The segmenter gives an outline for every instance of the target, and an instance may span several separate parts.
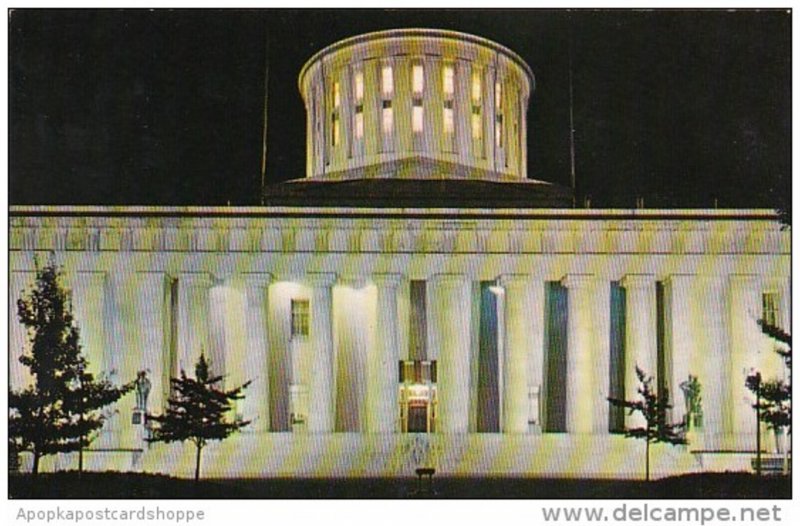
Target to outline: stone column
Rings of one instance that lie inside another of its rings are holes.
[[[595,378],[595,390],[591,397],[594,403],[594,434],[609,434],[609,404],[607,399],[610,394],[610,357],[611,353],[610,346],[610,296],[611,292],[610,281],[598,279],[594,283],[595,289],[591,296],[593,313],[592,317],[594,333],[593,358]]]
[[[568,275],[563,280],[563,285],[568,288],[567,383],[566,395],[567,399],[566,418],[567,432],[581,434],[606,433],[608,428],[608,358],[609,349],[608,322],[610,309],[609,304],[609,288],[600,280],[590,275]]]
[[[730,443],[725,445],[733,449],[748,449],[755,446],[755,431],[753,403],[754,397],[745,385],[747,376],[753,370],[758,369],[758,352],[762,338],[757,321],[761,316],[761,286],[757,275],[731,275],[729,279],[730,295],[729,325],[730,329],[730,352],[727,375],[729,376],[729,392],[724,395],[727,402],[724,416],[729,428],[738,436],[730,436]]]
[[[717,450],[724,447],[723,442],[729,431],[729,422],[725,408],[728,404],[730,363],[729,359],[728,320],[728,277],[710,276],[697,278],[698,293],[695,299],[698,305],[698,313],[700,320],[695,332],[699,343],[697,360],[699,371],[698,376],[701,384],[702,396],[704,446],[707,450]]]
[[[137,292],[135,312],[137,326],[133,336],[138,346],[138,351],[132,367],[134,374],[139,371],[145,371],[151,383],[151,389],[147,402],[149,412],[158,414],[163,412],[170,389],[169,379],[178,374],[171,333],[171,328],[168,324],[170,319],[176,313],[170,313],[170,283],[166,274],[162,272],[137,272]]]
[[[136,297],[132,292],[136,290],[137,284],[134,276],[115,266],[108,272],[105,288],[104,313],[105,325],[104,338],[103,374],[113,384],[118,386],[136,379],[138,370],[134,370],[139,360],[138,337],[132,341],[130,326],[135,324],[135,306],[131,300]],[[94,447],[105,448],[125,447],[130,444],[131,409],[130,402],[136,401],[135,389],[133,394],[122,398],[112,405],[99,435],[94,443]]]
[[[373,433],[395,433],[398,429],[399,414],[398,395],[398,365],[399,357],[397,320],[398,314],[397,288],[401,280],[400,274],[377,274],[372,277],[377,289],[376,316],[375,334],[372,339],[372,348],[369,349],[367,358],[366,431]]]
[[[306,279],[312,290],[310,305],[310,330],[311,372],[309,384],[309,411],[307,427],[308,431],[314,433],[328,433],[334,430],[334,391],[335,387],[334,376],[332,319],[332,287],[336,279],[335,273],[320,273],[318,274],[309,274]]]
[[[183,273],[179,275],[177,286],[178,290],[177,349],[177,374],[184,370],[189,377],[194,377],[196,364],[201,354],[205,354],[207,360],[211,360],[209,321],[209,299],[210,289],[213,284],[209,273]],[[219,371],[220,364],[211,361],[210,366],[212,373]]]
[[[383,140],[381,96],[381,68],[383,64],[377,60],[363,60],[364,92],[363,107],[364,113],[364,132],[362,152],[365,157],[374,156],[380,152]],[[394,119],[397,120],[397,110],[395,109]],[[398,91],[395,86],[394,92]],[[396,72],[394,72],[396,81]]]
[[[496,158],[495,137],[496,116],[495,111],[495,92],[496,70],[495,66],[489,66],[485,68],[483,76],[483,108],[484,133],[483,137],[484,149],[486,156],[488,168],[499,171],[498,163]]]
[[[624,391],[626,400],[639,400],[638,390],[640,383],[636,373],[637,367],[653,379],[653,389],[657,389],[657,315],[655,279],[653,275],[633,274],[624,277],[621,283],[626,292],[626,324],[624,372]],[[639,413],[630,414],[626,410],[625,417],[626,428],[644,427],[646,423],[644,416]]]
[[[437,431],[448,433],[464,433],[468,432],[470,391],[470,314],[471,308],[470,281],[466,276],[450,274],[434,275],[430,281],[429,295],[431,299],[429,307],[430,341],[429,353],[436,357],[438,366],[438,380],[437,384],[438,402]]]
[[[522,179],[526,178],[528,173],[527,166],[527,137],[528,133],[527,126],[527,116],[528,102],[522,92],[520,90],[520,107],[518,111],[520,112],[520,151],[517,153],[520,159],[519,163],[520,169],[518,176]]]
[[[424,110],[424,124],[423,135],[426,139],[425,150],[431,154],[438,155],[442,153],[442,140],[443,134],[442,111],[443,105],[442,92],[442,62],[429,56],[424,56],[423,60],[424,68],[423,104]]]
[[[471,75],[472,70],[470,62],[466,60],[457,60],[455,64],[454,124],[455,126],[455,151],[463,156],[468,157],[472,156],[472,140],[471,121],[472,109],[471,86]]]
[[[105,350],[105,288],[106,276],[105,272],[87,271],[79,271],[73,275],[71,303],[74,317],[80,332],[80,340],[83,356],[87,359],[90,371],[95,374],[104,372],[106,366],[104,358]]]
[[[667,355],[669,378],[669,395],[672,406],[671,413],[671,421],[677,423],[683,422],[686,416],[687,402],[680,385],[689,380],[689,375],[698,376],[699,372],[697,368],[695,348],[696,344],[695,334],[699,321],[697,317],[696,306],[692,300],[691,287],[695,277],[691,275],[673,275],[668,278],[667,283],[666,305],[668,314],[665,326],[665,351]]]
[[[523,275],[505,275],[499,280],[505,291],[505,355],[503,375],[503,421],[502,430],[506,433],[527,433],[529,429],[530,388],[541,388],[543,384],[544,346],[544,284],[538,277]]]
[[[777,323],[779,327],[791,335],[791,310],[792,305],[791,288],[791,279],[781,275],[776,282],[776,289],[779,295],[779,310]]]
[[[247,390],[245,399],[241,403],[242,414],[245,419],[254,420],[250,427],[259,432],[266,432],[270,430],[270,422],[269,405],[270,395],[268,370],[269,356],[268,330],[266,316],[268,289],[272,276],[267,273],[250,273],[245,275],[245,284],[247,331],[247,345],[239,376],[233,379],[232,386],[238,386],[244,381],[251,380],[251,384]],[[238,369],[235,364],[231,364],[231,371]]]

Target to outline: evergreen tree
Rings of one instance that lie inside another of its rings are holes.
[[[149,442],[176,442],[191,441],[196,446],[195,480],[199,479],[202,451],[209,441],[222,440],[249,424],[250,421],[229,420],[226,416],[232,407],[232,402],[243,399],[243,392],[250,382],[233,389],[225,390],[220,387],[222,376],[212,376],[205,354],[201,354],[195,369],[195,378],[189,378],[183,370],[179,378],[171,378],[172,394],[168,401],[168,407],[164,415],[147,415],[148,420],[155,423]]]
[[[672,407],[668,402],[668,393],[665,388],[660,394],[653,389],[653,377],[649,376],[637,366],[636,373],[640,384],[638,390],[641,399],[633,401],[628,401],[609,397],[608,400],[612,405],[628,409],[629,414],[641,413],[645,420],[645,427],[625,429],[625,437],[644,439],[646,444],[645,453],[645,468],[646,480],[650,481],[650,443],[668,443],[673,445],[686,444],[687,442],[683,431],[684,423],[674,424],[668,422],[666,411]]]
[[[69,295],[60,282],[60,270],[51,262],[41,268],[37,266],[35,283],[30,291],[17,301],[17,312],[20,322],[26,327],[31,345],[30,353],[24,353],[19,361],[29,368],[35,382],[24,389],[9,392],[9,440],[14,443],[14,451],[30,451],[33,455],[32,474],[38,474],[40,461],[43,456],[65,452],[79,451],[79,470],[82,470],[82,452],[101,428],[107,415],[101,410],[116,401],[133,387],[131,383],[117,388],[107,380],[96,380],[93,374],[87,372],[88,362],[81,353],[80,336],[69,306]]]
[[[746,387],[756,395],[756,403],[752,406],[756,411],[758,420],[765,423],[767,427],[776,431],[786,429],[791,435],[791,398],[792,390],[790,381],[774,378],[764,381],[759,371],[753,371],[746,379]],[[759,320],[758,323],[763,333],[773,339],[786,345],[786,348],[776,348],[775,352],[780,355],[789,371],[791,371],[792,364],[791,347],[791,335],[780,328],[770,324],[763,320]],[[760,473],[760,443],[758,449],[758,470]],[[757,433],[760,440],[760,428]],[[788,456],[788,450],[784,453]],[[788,458],[786,463],[788,468]]]

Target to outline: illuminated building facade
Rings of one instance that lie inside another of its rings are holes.
[[[325,48],[307,61],[298,82],[307,110],[307,176],[264,189],[264,207],[127,207],[15,206],[10,211],[10,376],[12,387],[31,382],[16,358],[27,343],[12,306],[34,279],[34,255],[53,252],[63,271],[90,365],[124,382],[143,370],[148,381],[147,411],[160,412],[169,394],[169,378],[192,368],[202,350],[228,386],[253,381],[235,413],[253,423],[241,434],[207,448],[203,470],[209,476],[361,476],[411,473],[417,465],[432,464],[442,473],[638,477],[644,445],[618,433],[638,421],[610,408],[606,397],[636,397],[635,364],[652,375],[673,401],[670,418],[678,423],[689,417],[682,384],[693,374],[702,386],[702,415],[695,414],[688,446],[656,446],[653,471],[659,475],[704,469],[747,469],[755,442],[754,417],[744,379],[753,368],[768,376],[786,375],[772,340],[761,334],[756,319],[765,318],[787,328],[790,322],[790,237],[771,210],[574,209],[570,190],[527,178],[526,113],[535,82],[530,68],[512,51],[476,36],[437,30],[393,30],[354,37]],[[92,468],[192,473],[194,452],[184,445],[147,445],[141,400],[131,395],[120,402],[86,459]],[[47,459],[53,467],[72,465],[73,459],[64,456]]]

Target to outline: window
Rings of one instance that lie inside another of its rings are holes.
[[[354,134],[356,139],[362,139],[364,135],[364,114],[363,116],[364,81],[363,72],[357,71],[354,75],[354,80],[355,110],[353,120],[354,118]]]
[[[766,292],[762,294],[762,319],[766,325],[774,326],[778,326],[779,321],[778,294],[774,292]]]
[[[475,141],[479,141],[482,137],[483,132],[482,119],[482,85],[480,72],[474,70],[472,74],[471,97],[472,110],[471,119],[472,137]]]
[[[333,89],[333,111],[331,117],[331,145],[335,147],[340,143],[339,109],[340,105],[340,87],[339,82],[334,82]]]
[[[454,132],[454,69],[452,65],[445,65],[443,68],[442,85],[443,95],[443,131],[447,139],[452,140],[452,136]],[[448,146],[452,147],[452,143]]]
[[[416,133],[422,132],[423,128],[423,109],[421,105],[414,105],[412,109],[412,130]]]
[[[452,99],[454,92],[454,69],[452,65],[445,65],[443,69],[443,75],[442,79],[443,83],[442,87],[445,99],[449,98]]]
[[[472,80],[471,95],[473,106],[480,106],[482,98],[482,86],[481,79],[479,71],[472,71]]]
[[[359,71],[354,74],[354,88],[356,104],[359,104],[363,102],[364,92],[364,83],[363,72]]]
[[[452,107],[445,107],[443,110],[443,130],[446,135],[452,135],[454,132],[454,122],[453,111]]]
[[[412,66],[412,83],[413,93],[415,97],[421,97],[423,92],[424,85],[423,66],[420,64],[416,64]]]
[[[495,143],[496,147],[503,148],[503,109],[502,84],[499,82],[495,82],[495,112],[496,116],[495,137]]]
[[[392,134],[393,129],[393,116],[392,99],[394,91],[393,68],[389,65],[383,65],[381,72],[382,113],[382,132],[386,135]]]
[[[482,123],[480,114],[472,113],[472,136],[475,141],[480,140],[482,136]]]
[[[364,134],[364,129],[363,112],[357,110],[354,116],[354,133],[356,139],[362,139]]]
[[[391,134],[393,129],[393,110],[391,106],[391,101],[388,101],[389,105],[384,104],[382,111],[382,129],[385,134]]]
[[[309,300],[305,299],[293,299],[291,302],[291,333],[292,337],[304,337],[309,335]]]
[[[416,133],[422,132],[424,119],[422,97],[424,85],[424,76],[422,64],[414,64],[412,68],[412,131]]]
[[[393,71],[392,66],[388,65],[384,65],[382,69],[381,76],[381,89],[384,100],[391,99],[393,95]]]
[[[340,138],[339,119],[338,112],[334,112],[332,116],[332,134],[331,143],[333,147],[337,146],[340,142]]]

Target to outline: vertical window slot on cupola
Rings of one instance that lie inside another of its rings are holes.
[[[393,134],[394,126],[393,98],[394,96],[394,74],[392,65],[387,64],[382,66],[381,71],[381,98],[382,102],[381,107],[381,130],[383,138],[382,151],[391,151],[391,139]]]
[[[455,81],[455,72],[453,64],[444,64],[442,72],[443,114],[443,150],[449,152],[454,152],[454,103]]]
[[[502,82],[495,82],[495,112],[496,116],[495,133],[495,147],[501,149],[504,147],[503,142],[503,122],[504,118],[503,113],[503,105]]]
[[[481,78],[481,72],[473,69],[471,83],[471,123],[474,157],[484,158],[483,145],[483,130],[482,107],[482,96],[483,84]]]
[[[424,72],[422,64],[414,64],[412,68],[412,130],[416,133],[421,133],[423,129],[423,100],[424,78]]]
[[[356,71],[353,76],[354,106],[354,133],[355,139],[359,141],[363,139],[364,135],[364,76],[362,71]]]
[[[334,82],[333,87],[333,109],[331,117],[332,132],[331,135],[331,146],[335,147],[340,144],[339,109],[340,111],[340,86],[339,82]]]

